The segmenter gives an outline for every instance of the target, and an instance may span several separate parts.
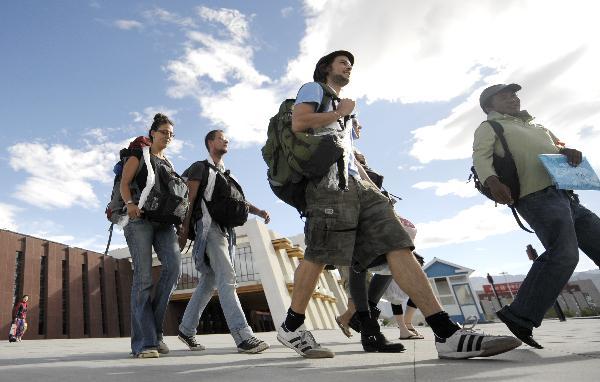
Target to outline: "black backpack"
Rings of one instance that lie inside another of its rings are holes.
[[[249,207],[246,201],[242,188],[230,174],[229,169],[223,172],[206,160],[202,162],[207,166],[205,173],[208,177],[208,168],[213,169],[216,173],[216,178],[211,200],[207,201],[204,197],[204,190],[202,190],[202,198],[206,204],[207,208],[212,219],[223,228],[231,228],[241,226],[247,221],[249,212]]]
[[[189,205],[187,184],[183,178],[175,172],[171,163],[168,160],[162,161],[151,155],[151,162],[155,175],[155,182],[142,208],[144,217],[150,221],[178,225],[184,221]]]
[[[535,233],[526,228],[521,221],[518,215],[515,207],[518,202],[520,194],[520,183],[515,162],[507,143],[503,133],[504,130],[500,122],[488,120],[487,123],[489,123],[500,141],[505,153],[504,158],[493,153],[493,166],[497,174],[500,181],[504,184],[509,187],[514,204],[509,206],[520,228],[530,233]],[[471,166],[471,173],[467,181],[473,179],[475,188],[482,194],[491,200],[496,202],[492,195],[490,188],[484,185],[477,173],[474,166]]]

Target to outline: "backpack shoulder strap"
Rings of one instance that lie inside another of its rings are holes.
[[[338,106],[334,103],[340,101],[339,97],[337,96],[329,86],[321,82],[317,82],[321,87],[323,91],[323,97],[319,106],[317,112],[321,113],[324,112],[328,105],[331,101],[334,111]]]
[[[491,120],[484,121],[488,123],[489,123],[492,128],[499,139],[507,157],[513,160],[513,157],[511,152],[509,148],[504,135],[504,131],[503,127],[499,122]]]
[[[337,106],[336,102],[339,103],[340,99],[330,87],[326,84],[321,82],[317,82],[321,87],[323,91],[323,97],[321,101],[320,105],[316,112],[320,113],[325,112],[328,104],[331,103],[333,111],[337,110]],[[350,116],[344,116],[343,121],[339,118],[338,123],[343,131],[345,128],[345,123],[349,120]]]

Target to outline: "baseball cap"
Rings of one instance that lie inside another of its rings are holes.
[[[510,84],[498,84],[490,86],[483,90],[480,96],[479,100],[481,108],[485,111],[484,107],[489,101],[493,96],[506,89],[510,90],[515,92],[521,90],[521,86],[515,83]]]

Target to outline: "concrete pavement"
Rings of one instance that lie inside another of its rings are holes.
[[[431,332],[427,327],[419,330],[426,336],[425,340],[402,341],[408,350],[400,354],[363,353],[357,334],[349,340],[338,330],[325,330],[313,332],[318,341],[337,352],[335,359],[306,360],[278,343],[274,332],[257,334],[272,345],[270,350],[258,355],[238,354],[230,335],[208,335],[196,337],[208,350],[192,353],[175,337],[166,337],[165,341],[171,349],[171,353],[158,359],[133,359],[128,356],[129,338],[26,341],[10,344],[6,341],[0,343],[0,382],[42,381],[46,382],[113,381],[173,382],[182,381],[236,381],[240,382],[261,381],[344,381],[522,381],[600,381],[600,319],[571,319],[566,322],[546,321],[534,334],[546,349],[538,350],[524,345],[514,351],[493,357],[467,360],[442,360],[437,358]],[[476,328],[492,334],[508,334],[508,330],[501,324],[485,324]],[[389,339],[398,337],[398,329],[385,328],[384,332]]]

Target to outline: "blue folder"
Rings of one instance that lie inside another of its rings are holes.
[[[600,190],[600,181],[597,175],[585,157],[577,167],[570,166],[567,161],[567,157],[561,154],[540,154],[539,157],[542,163],[548,172],[553,182],[558,189],[575,190]]]

